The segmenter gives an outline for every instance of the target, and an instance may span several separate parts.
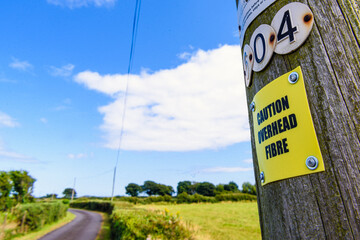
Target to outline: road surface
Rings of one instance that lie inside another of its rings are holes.
[[[71,222],[62,227],[47,234],[38,240],[95,240],[97,235],[100,230],[102,219],[101,215],[97,213],[75,209],[69,209],[70,212],[75,214],[76,218]]]

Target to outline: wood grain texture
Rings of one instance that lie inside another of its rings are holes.
[[[251,128],[254,167],[257,185],[260,221],[263,239],[360,239],[360,11],[360,3],[355,0],[302,0],[298,1],[308,5],[314,14],[315,23],[308,39],[299,49],[288,55],[274,55],[268,66],[262,71],[258,73],[253,72],[253,83],[247,90],[247,101],[249,105],[255,94],[267,84],[273,80],[299,66],[302,67],[309,104],[325,166],[325,172],[302,176],[271,183],[262,187],[259,178],[259,171],[254,139],[252,115],[249,110],[249,120]],[[278,0],[255,19],[246,31],[244,43],[248,43],[253,31],[261,24],[270,24],[277,11],[286,4],[294,1]]]

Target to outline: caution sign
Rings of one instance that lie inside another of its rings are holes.
[[[300,66],[292,71],[278,78],[267,85],[255,95],[251,106],[253,113],[253,121],[256,149],[260,171],[260,178],[263,185],[276,181],[284,179],[323,171],[325,170],[321,153],[317,139],[307,99],[303,77]]]

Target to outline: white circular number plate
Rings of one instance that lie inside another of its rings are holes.
[[[277,13],[273,19],[271,25],[277,32],[276,38],[277,40],[275,51],[278,54],[286,54],[291,52],[295,50],[302,45],[302,44],[308,37],[313,26],[314,20],[313,14],[308,6],[304,4],[297,2],[293,2],[281,8]]]
[[[245,83],[248,88],[251,84],[251,80],[252,72],[254,61],[253,51],[251,47],[247,44],[244,47],[243,60],[243,64]]]
[[[262,24],[254,31],[252,36],[251,37],[250,41],[250,45],[253,51],[254,59],[254,64],[253,69],[256,73],[264,69],[269,62],[273,54],[276,44],[276,33],[275,31],[270,25]]]

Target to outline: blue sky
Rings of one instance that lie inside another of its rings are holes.
[[[135,1],[125,0],[42,0],[36,1],[17,0],[1,2],[0,7],[0,29],[2,33],[0,40],[0,170],[26,169],[36,180],[34,194],[40,196],[54,192],[60,194],[67,187],[72,187],[75,176],[78,195],[110,196],[120,134],[125,84],[129,78],[129,91],[124,128],[124,134],[117,173],[115,195],[125,195],[124,187],[131,182],[141,184],[148,179],[175,187],[180,180],[209,181],[216,184],[234,181],[240,185],[246,181],[254,183],[249,130],[240,52],[235,1],[196,0],[170,1],[147,0],[142,2],[132,73],[128,79],[127,74]]]

